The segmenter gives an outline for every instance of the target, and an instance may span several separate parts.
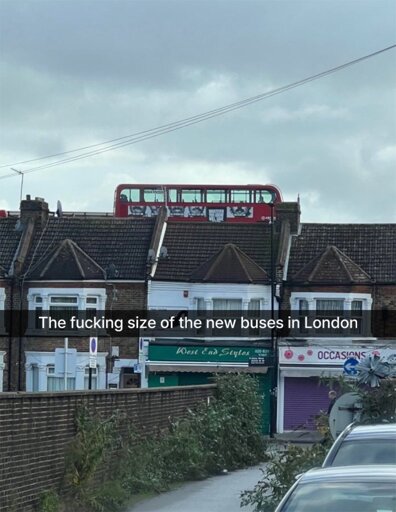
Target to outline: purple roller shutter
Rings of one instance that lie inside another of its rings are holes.
[[[314,416],[318,414],[321,410],[327,411],[329,404],[328,392],[329,388],[319,383],[318,377],[308,378],[286,377],[284,380],[284,430],[315,430]]]

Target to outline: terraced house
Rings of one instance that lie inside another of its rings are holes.
[[[360,360],[368,354],[379,354],[391,364],[396,364],[396,224],[300,224],[300,204],[283,202],[275,205],[275,222],[271,225],[268,220],[246,223],[236,223],[168,219],[166,208],[159,208],[157,217],[117,217],[111,215],[72,213],[59,216],[51,212],[43,199],[26,197],[19,212],[0,218],[0,390],[52,391],[97,388],[182,386],[211,382],[215,373],[248,372],[256,377],[262,393],[263,432],[315,429],[314,415],[328,407],[328,387],[322,383],[323,377],[348,374],[351,359]],[[317,332],[302,322],[291,330],[266,330],[254,328],[238,332],[225,329],[214,334],[206,330],[176,330],[155,335],[136,331],[129,333],[102,329],[97,332],[98,350],[95,367],[89,370],[89,332],[44,331],[36,322],[41,313],[80,315],[88,318],[102,313],[132,316],[148,309],[183,318],[200,318],[209,313],[215,317],[227,313],[252,319],[278,316],[311,321],[340,315],[355,322],[353,328]]]
[[[396,362],[396,224],[302,224],[300,234],[292,240],[287,278],[284,283],[283,308],[291,310],[296,318],[305,316],[311,319],[329,318],[340,315],[355,322],[353,328],[349,329],[315,331],[302,326],[280,341],[279,354],[278,407],[277,422],[277,432],[315,428],[314,416],[321,410],[326,411],[329,404],[328,387],[322,383],[324,377],[353,374],[353,369],[348,366],[370,354],[377,354],[393,366]]]
[[[0,328],[0,386],[5,390],[54,391],[65,389],[83,389],[88,387],[89,333],[52,331],[45,334],[36,321],[41,311],[47,311],[56,316],[57,312],[75,314],[84,311],[87,315],[106,310],[129,311],[146,309],[146,277],[150,269],[147,265],[147,257],[150,250],[155,252],[155,219],[117,219],[112,216],[75,214],[57,216],[49,211],[47,203],[43,199],[26,197],[21,203],[21,214],[12,214],[0,219],[0,308],[2,312]],[[91,375],[92,388],[104,389],[110,387],[140,387],[140,374],[135,373],[138,357],[138,337],[119,335],[115,338],[104,332],[98,332],[97,363]],[[68,341],[66,352],[64,339],[67,335]],[[19,313],[10,315],[9,310]]]

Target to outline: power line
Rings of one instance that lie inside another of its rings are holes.
[[[22,172],[26,174],[55,166],[98,155],[105,152],[111,151],[146,140],[208,120],[244,107],[289,90],[337,72],[368,59],[395,48],[396,44],[387,47],[327,70],[273,90],[199,114],[150,129],[121,137],[63,152],[49,155],[33,159],[0,166],[1,168],[44,160],[47,159],[79,152],[89,149],[90,151],[33,167],[27,169]],[[0,179],[13,178],[16,174],[8,174],[0,177]]]

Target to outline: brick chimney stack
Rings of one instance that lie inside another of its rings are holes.
[[[25,200],[21,200],[20,211],[20,217],[22,224],[27,225],[30,220],[34,221],[34,224],[42,229],[45,225],[48,219],[49,213],[48,203],[42,198],[37,197],[33,200],[30,195],[27,195]]]
[[[281,225],[288,221],[290,226],[290,234],[295,235],[299,233],[300,223],[300,213],[301,215],[300,205],[299,201],[295,202],[286,202],[280,203],[275,205],[276,215],[276,219]]]

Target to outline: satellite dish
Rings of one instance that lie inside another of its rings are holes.
[[[160,255],[159,253],[160,258],[165,259],[168,257],[168,251],[166,247],[164,246],[162,246],[160,250]]]
[[[148,262],[151,263],[155,261],[155,253],[154,249],[149,249],[147,259]]]
[[[360,396],[354,392],[350,392],[344,394],[337,399],[332,408],[329,417],[329,425],[331,434],[334,439],[351,423],[360,420],[360,413],[361,409]]]
[[[62,205],[60,200],[58,200],[57,203],[57,207],[56,214],[58,217],[62,217],[63,215],[63,210]]]
[[[23,225],[23,224],[20,219],[18,219],[15,225],[14,230],[17,232],[23,231],[24,226]]]

